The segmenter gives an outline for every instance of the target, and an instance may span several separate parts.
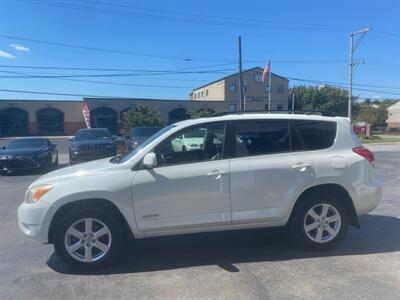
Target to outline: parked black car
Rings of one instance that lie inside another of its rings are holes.
[[[116,155],[116,145],[108,129],[104,128],[93,128],[91,129],[81,129],[77,131],[73,139],[71,139],[71,143],[69,147],[69,158],[70,164],[74,164],[82,162],[94,160],[109,157]]]
[[[132,151],[131,150],[136,148],[137,147],[161,129],[161,127],[149,126],[145,126],[147,127],[134,127],[130,130],[126,140],[126,147],[128,151]]]
[[[43,169],[50,169],[58,165],[58,152],[55,145],[51,143],[49,139],[45,138],[19,138],[11,141],[8,146],[0,150],[0,172],[7,173],[20,170]]]

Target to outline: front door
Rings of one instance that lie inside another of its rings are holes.
[[[133,180],[133,197],[135,217],[139,230],[144,232],[155,231],[186,229],[229,224],[231,220],[231,210],[229,194],[229,162],[225,157],[224,149],[226,123],[210,123],[190,127],[182,130],[163,141],[153,150],[156,154],[158,166],[149,170],[143,169],[138,171]]]

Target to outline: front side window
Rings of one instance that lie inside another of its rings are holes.
[[[167,139],[157,146],[155,147],[154,151],[157,157],[157,160],[160,166],[195,163],[203,161],[218,160],[223,158],[225,138],[225,123],[212,123],[210,124],[203,124],[190,127],[182,130]]]
[[[294,120],[292,124],[291,131],[292,151],[297,151],[318,150],[328,148],[332,146],[334,142],[336,135],[336,122],[323,121],[305,120]]]
[[[240,121],[235,123],[235,157],[242,157],[260,155],[277,153],[288,152],[290,151],[289,135],[289,122],[286,120],[253,120],[249,121]]]

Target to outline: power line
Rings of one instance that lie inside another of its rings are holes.
[[[49,45],[55,46],[86,50],[101,52],[119,54],[135,56],[163,59],[172,60],[187,61],[191,61],[216,62],[228,62],[232,61],[228,59],[223,60],[219,59],[209,59],[188,57],[184,57],[172,56],[156,54],[150,54],[138,52],[122,50],[93,47],[81,45],[65,43],[49,41],[42,40],[23,37],[3,34],[0,34],[0,38],[3,38],[17,40]]]
[[[144,84],[124,83],[119,82],[101,81],[86,80],[67,78],[61,78],[54,76],[56,77],[49,77],[49,79],[65,80],[69,81],[80,82],[88,83],[101,84],[111,85],[126,86],[140,87],[151,88],[162,88],[175,89],[190,88],[192,87],[186,86],[181,86],[161,85],[154,85]],[[15,74],[30,76],[31,74],[17,72],[5,71],[0,71],[0,72],[4,72],[8,73]]]
[[[114,68],[99,68],[77,67],[70,67],[48,66],[39,66],[17,65],[0,65],[0,68],[5,68],[28,69],[37,69],[60,70],[83,71],[94,71],[129,72],[168,72],[179,71],[190,70],[203,69],[213,67],[225,66],[229,65],[233,65],[233,63],[225,63],[221,64],[216,64],[210,65],[196,66],[184,68],[180,68],[173,70],[160,70],[138,69]]]
[[[243,19],[238,22],[236,18],[229,22],[226,19],[218,21],[216,17],[208,16],[206,17],[211,19],[192,18],[160,15],[141,13],[129,11],[125,8],[121,10],[98,8],[87,6],[80,4],[71,4],[70,2],[48,1],[43,0],[39,1],[31,0],[18,0],[20,1],[33,4],[38,4],[52,7],[73,9],[82,11],[123,16],[137,17],[147,19],[161,21],[170,21],[182,23],[186,23],[206,25],[214,25],[226,27],[250,27],[265,30],[272,30],[281,29],[292,31],[334,31],[341,32],[348,31],[341,25],[308,24],[294,23],[287,23],[273,24],[269,23],[268,27],[260,27],[260,24],[254,23],[250,23],[248,19],[246,23]]]
[[[317,84],[322,84],[329,85],[335,87],[345,89],[349,87],[344,83],[340,84],[340,83],[333,84],[329,82],[326,82],[317,80],[301,79],[301,78],[285,77],[291,80],[303,82],[307,82]],[[377,90],[361,88],[353,88],[354,90],[363,91],[380,93],[385,94],[395,95],[399,95],[400,97],[400,92],[396,92]]]
[[[88,94],[84,94],[64,93],[51,92],[35,91],[19,90],[9,89],[0,89],[1,92],[21,93],[28,94],[33,94],[48,95],[65,96],[80,97],[84,97],[103,98],[111,98],[130,99],[126,97],[114,96],[94,95]]]
[[[225,71],[232,71],[232,69],[219,69],[221,70],[203,71],[159,71],[158,73],[154,72],[148,73],[149,72],[141,73],[125,73],[103,74],[91,74],[69,75],[11,75],[0,75],[0,78],[5,79],[20,79],[43,78],[85,78],[108,77],[129,77],[144,76],[148,75],[155,76],[182,74],[222,74],[226,75]],[[10,73],[10,71],[1,71],[6,72]]]

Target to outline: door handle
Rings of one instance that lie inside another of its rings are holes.
[[[292,168],[297,171],[303,172],[309,167],[311,167],[311,164],[305,163],[298,163],[294,165],[293,164]]]
[[[226,171],[223,171],[215,170],[213,171],[212,171],[206,174],[208,176],[216,176],[216,179],[220,179],[225,173],[226,175]]]

